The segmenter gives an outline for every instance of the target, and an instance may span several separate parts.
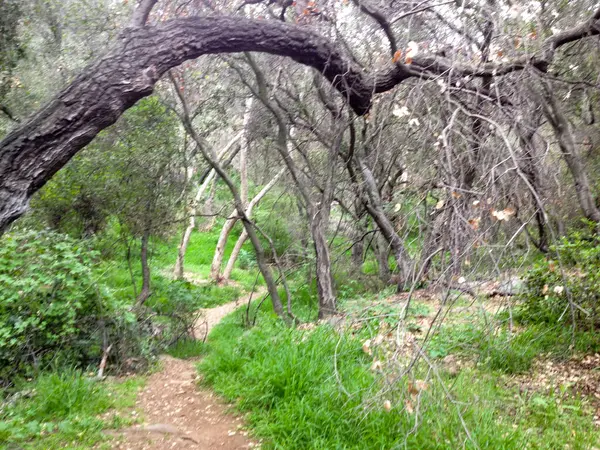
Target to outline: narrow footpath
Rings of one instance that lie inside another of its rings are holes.
[[[246,432],[242,429],[242,419],[227,411],[227,406],[211,391],[198,386],[198,374],[195,367],[197,360],[183,360],[167,356],[161,356],[161,371],[151,375],[142,391],[138,394],[137,407],[144,419],[144,423],[121,431],[114,442],[113,448],[123,450],[203,449],[208,450],[219,449],[230,450],[259,448],[258,444],[249,439]],[[246,299],[242,297],[235,301],[217,307],[204,310],[201,318],[196,326],[196,336],[202,337],[225,316],[243,304]]]

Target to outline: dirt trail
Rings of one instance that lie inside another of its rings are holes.
[[[242,422],[240,418],[226,412],[227,406],[210,391],[197,386],[198,376],[195,367],[197,361],[177,359],[167,356],[161,357],[162,367],[160,371],[150,376],[145,387],[138,395],[137,406],[142,412],[144,419],[143,424],[122,431],[112,445],[114,449],[129,450],[198,449],[202,450],[222,449],[226,450],[258,448],[258,444],[249,439],[246,432],[241,429]],[[213,308],[203,310],[203,315],[195,326],[196,337],[201,338],[225,316],[244,303],[248,298],[241,297],[235,301]],[[260,294],[255,292],[253,298]]]

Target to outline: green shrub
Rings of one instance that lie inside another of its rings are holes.
[[[556,257],[537,263],[528,273],[526,279],[526,289],[522,296],[524,301],[519,316],[522,321],[535,323],[548,322],[555,322],[560,319],[566,322],[574,318],[577,324],[585,328],[594,328],[600,325],[600,238],[597,234],[575,233],[568,238],[564,238],[556,245],[552,247],[552,254]]]
[[[85,369],[88,365],[97,366],[105,346],[112,345],[108,367],[113,371],[132,371],[146,368],[149,361],[166,345],[156,333],[155,312],[134,312],[131,308],[132,297],[115,295],[119,289],[97,282],[96,278],[107,278],[103,270],[100,275],[98,255],[89,245],[89,241],[81,241],[47,230],[38,231],[26,230],[4,235],[0,241],[0,383],[9,384],[18,376],[33,376],[51,365],[55,368],[66,366]]]
[[[241,248],[238,258],[238,264],[239,268],[243,270],[247,270],[256,266],[256,257],[254,252]]]
[[[7,380],[15,373],[22,372],[30,365],[38,367],[56,356],[57,352],[68,352],[71,363],[76,364],[98,355],[100,349],[92,337],[104,315],[103,294],[101,288],[95,284],[92,268],[96,254],[81,243],[63,235],[44,230],[9,233],[2,238],[0,248],[0,368],[0,379]]]

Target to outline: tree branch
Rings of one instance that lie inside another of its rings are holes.
[[[173,19],[156,26],[140,26],[127,29],[107,54],[93,63],[37,113],[0,142],[0,233],[27,209],[29,198],[80,150],[84,147],[102,130],[115,123],[121,114],[142,98],[151,94],[154,85],[166,71],[200,55],[254,51],[289,57],[297,62],[317,69],[341,94],[358,116],[368,112],[374,94],[390,90],[407,78],[451,71],[454,75],[495,76],[506,74],[532,65],[543,71],[547,70],[558,47],[585,37],[600,34],[600,8],[590,19],[578,26],[548,38],[539,53],[504,64],[483,64],[474,66],[452,63],[449,59],[430,56],[417,56],[411,66],[397,64],[381,72],[369,74],[350,60],[331,41],[308,28],[277,21],[255,20],[231,16],[211,16]],[[156,0],[143,0],[134,16],[139,17],[131,22],[139,24],[146,20]]]
[[[133,14],[130,23],[130,27],[141,27],[145,26],[149,16],[153,8],[158,1],[159,0],[141,0]]]

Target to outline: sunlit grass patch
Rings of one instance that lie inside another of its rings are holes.
[[[106,439],[103,430],[120,427],[132,423],[131,419],[122,416],[117,413],[134,405],[137,393],[144,380],[139,377],[129,379],[123,382],[101,382],[88,377],[80,371],[66,369],[40,375],[37,379],[22,384],[14,394],[5,399],[0,409],[0,446],[18,448],[22,447],[35,449],[88,448]],[[110,411],[115,411],[114,415],[106,419],[101,416]]]
[[[364,327],[346,334],[326,325],[302,329],[290,329],[274,319],[267,308],[258,318],[256,327],[247,329],[242,326],[241,310],[232,314],[213,330],[208,340],[208,354],[199,366],[206,382],[245,413],[254,433],[265,440],[262,448],[313,449],[348,448],[415,448],[422,449],[483,448],[487,449],[558,448],[588,449],[599,443],[586,402],[575,399],[566,400],[552,394],[521,392],[505,380],[506,375],[484,364],[479,368],[467,368],[454,375],[445,372],[438,361],[434,372],[423,359],[413,369],[409,377],[399,376],[393,359],[386,360],[383,369],[372,370],[375,355],[364,353],[362,346],[365,340],[374,337],[377,327]],[[476,332],[465,333],[463,342],[481,338]],[[414,379],[426,380],[419,392],[414,390]]]

